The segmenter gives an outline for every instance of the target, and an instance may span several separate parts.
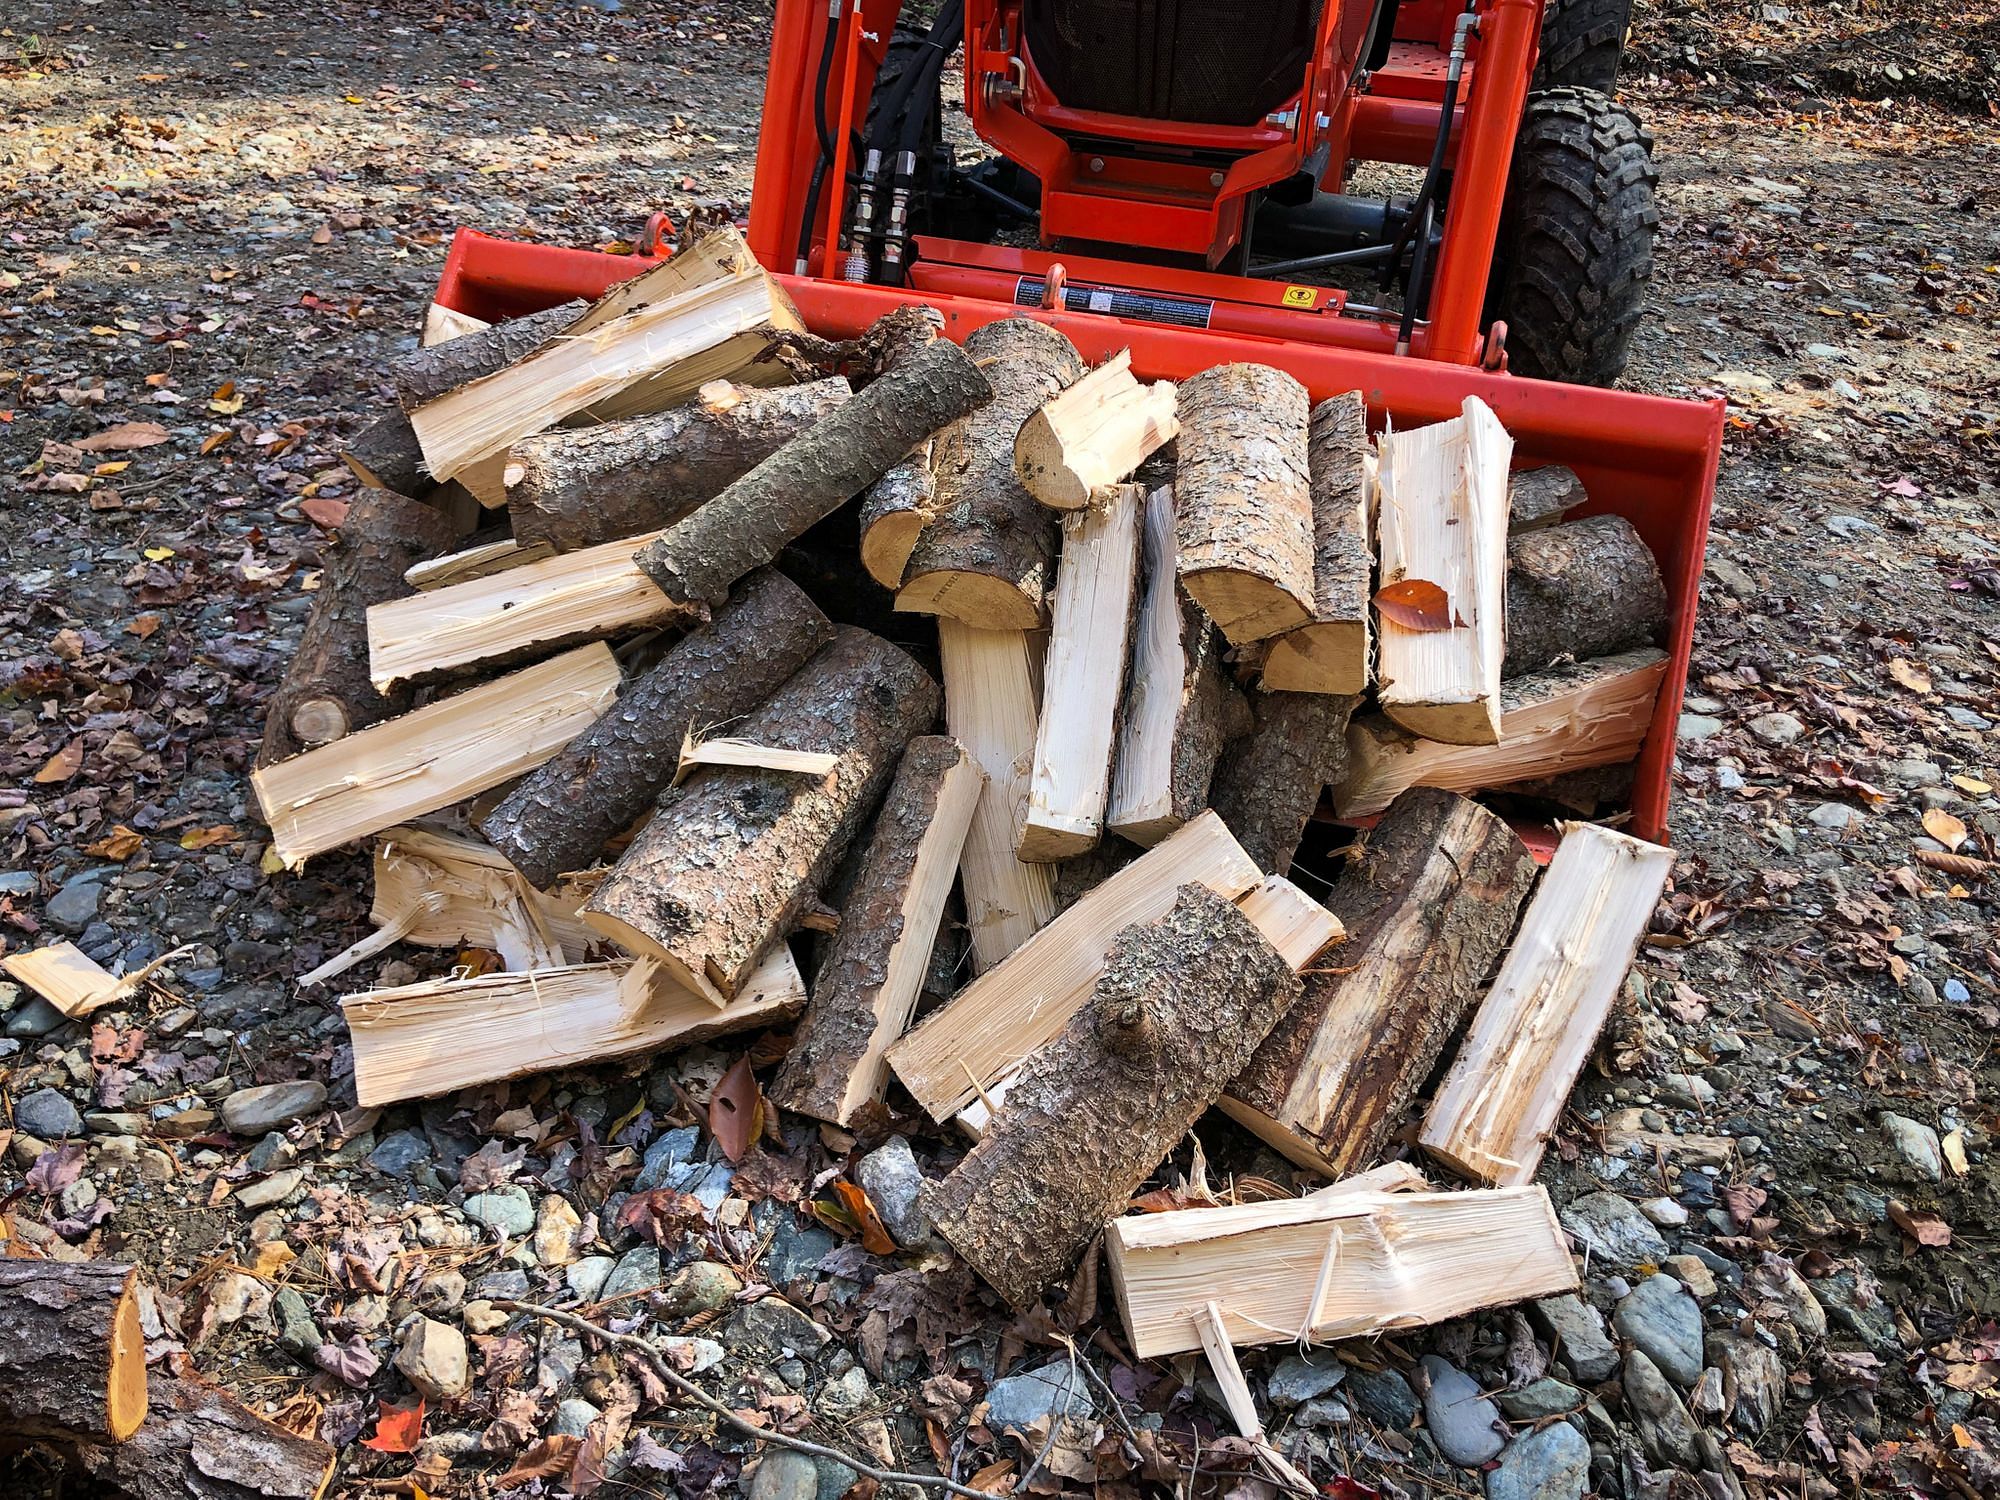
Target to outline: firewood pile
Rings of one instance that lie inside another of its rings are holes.
[[[378,1105],[755,1030],[792,1028],[767,1098],[840,1132],[897,1090],[971,1149],[922,1199],[940,1235],[1010,1304],[1034,1304],[1102,1236],[1131,1346],[1142,1356],[1206,1349],[1226,1392],[1240,1385],[1231,1345],[1364,1335],[1573,1288],[1577,1275],[1535,1168],[1668,878],[1671,854],[1587,819],[1617,811],[1665,676],[1666,591],[1646,543],[1618,517],[1563,518],[1588,499],[1567,469],[1513,473],[1510,435],[1477,398],[1454,420],[1372,436],[1359,392],[1319,402],[1275,368],[1222,365],[1174,385],[1138,381],[1121,354],[1092,369],[1046,324],[1005,319],[954,342],[917,306],[840,345],[816,339],[727,228],[601,298],[492,326],[434,307],[422,347],[391,372],[402,401],[348,455],[368,489],[346,517],[291,671],[273,699],[254,791],[284,864],[372,840],[375,933],[301,979],[317,987],[398,942],[490,950],[499,967],[342,998],[361,1105]],[[1299,1199],[1122,1216],[1134,1192],[1212,1107],[1334,1185]],[[20,976],[79,1014],[117,985],[48,949]],[[1573,814],[1545,872],[1503,813]],[[1437,1190],[1409,1146],[1460,1188]]]

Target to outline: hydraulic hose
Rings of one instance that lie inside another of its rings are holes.
[[[1409,352],[1417,309],[1427,289],[1430,229],[1442,180],[1469,37],[1478,27],[1477,15],[1469,6],[1458,18],[1449,55],[1438,129],[1424,182],[1409,217],[1394,243],[1384,270],[1384,284],[1399,263],[1404,246],[1416,237],[1396,348],[1398,354]]]
[[[795,260],[795,273],[804,275],[808,267],[813,226],[817,214],[827,169],[833,158],[833,146],[826,122],[825,103],[843,0],[828,0],[828,16],[823,35],[813,97],[813,120],[820,151],[810,182],[803,213]]]

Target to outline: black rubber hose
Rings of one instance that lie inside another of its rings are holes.
[[[917,75],[915,103],[905,111],[897,142],[898,153],[914,153],[918,150],[938,102],[938,85],[945,62],[956,45],[963,26],[963,0],[950,0],[925,38],[925,50],[910,73]]]
[[[1382,284],[1386,287],[1428,206],[1435,197],[1442,180],[1460,81],[1463,57],[1462,41],[1455,37],[1454,55],[1449,66],[1442,99],[1438,131],[1434,139],[1432,155],[1420,191],[1411,207],[1410,215],[1391,247],[1391,254],[1384,268]]]

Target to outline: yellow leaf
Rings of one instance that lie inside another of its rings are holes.
[[[357,105],[365,103],[365,101],[362,97],[350,94],[343,97],[344,102]]]
[[[114,337],[118,334],[119,330],[115,327],[103,325],[96,325],[89,328],[89,333],[95,336]]]
[[[260,872],[267,875],[275,875],[285,872],[286,865],[274,846],[266,846],[259,860]]]
[[[1965,824],[1958,818],[1940,808],[1926,810],[1922,818],[1923,827],[1930,836],[1946,846],[1947,850],[1955,852],[1968,836]]]
[[[271,1240],[260,1243],[254,1261],[248,1268],[253,1276],[268,1281],[290,1264],[297,1259],[296,1253],[281,1240]]]
[[[240,412],[245,402],[245,398],[237,396],[226,399],[212,399],[208,404],[208,409],[221,415],[233,415]]]
[[[103,462],[95,466],[92,471],[94,476],[106,476],[118,474],[130,467],[131,460]]]
[[[124,824],[119,824],[104,838],[85,847],[85,852],[94,856],[122,861],[128,859],[144,846],[144,837]]]
[[[175,557],[175,549],[162,546],[145,549],[143,555],[148,561],[159,562]]]
[[[216,825],[206,828],[195,828],[183,833],[179,841],[181,848],[188,850],[196,850],[231,841],[237,836],[233,825]]]

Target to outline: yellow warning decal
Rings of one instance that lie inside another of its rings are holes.
[[[1318,289],[1309,286],[1291,285],[1285,288],[1281,299],[1284,306],[1309,308],[1314,306]]]

